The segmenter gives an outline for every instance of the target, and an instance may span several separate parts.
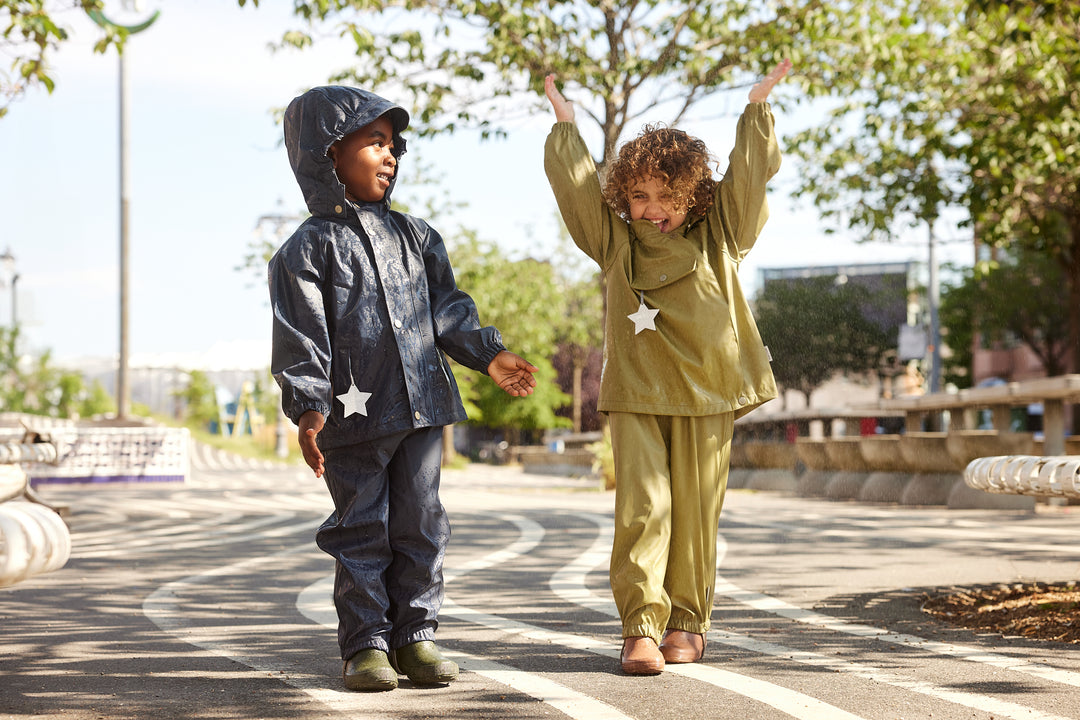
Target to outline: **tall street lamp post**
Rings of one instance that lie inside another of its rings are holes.
[[[7,275],[10,277],[11,291],[11,327],[13,331],[17,325],[17,282],[20,277],[16,270],[15,263],[15,259],[9,247],[5,251],[3,255],[0,255],[0,262],[2,262]]]
[[[128,46],[126,42],[118,48],[119,66],[119,165],[120,187],[120,282],[119,350],[117,384],[117,416],[122,419],[130,414],[130,391],[128,375],[129,351],[129,217],[130,204],[129,179],[130,172],[128,130],[130,123],[129,97],[130,93],[130,81],[128,71]],[[106,29],[119,30],[129,35],[145,30],[157,19],[160,11],[155,11],[146,21],[132,25],[122,25],[110,20],[99,10],[92,10],[87,12],[94,22]],[[130,9],[139,10],[138,4],[125,0],[124,5]]]

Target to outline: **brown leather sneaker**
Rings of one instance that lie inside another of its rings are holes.
[[[680,630],[667,629],[658,649],[667,663],[677,664],[682,663],[691,663],[699,661],[703,656],[706,643],[703,635]]]
[[[660,674],[664,669],[665,661],[654,640],[647,637],[629,637],[624,639],[620,660],[623,672],[630,675],[653,675]]]

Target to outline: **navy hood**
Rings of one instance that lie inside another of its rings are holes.
[[[406,143],[400,134],[409,125],[409,115],[405,109],[371,92],[346,86],[318,86],[297,97],[289,105],[284,114],[284,137],[290,163],[309,210],[314,217],[343,217],[347,206],[344,186],[339,181],[327,152],[332,144],[386,114],[393,125],[393,153],[398,160],[405,152]],[[388,205],[400,171],[400,163],[382,201]]]

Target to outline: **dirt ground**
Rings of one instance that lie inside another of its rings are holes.
[[[1016,584],[958,590],[949,594],[925,597],[923,611],[942,621],[979,632],[993,632],[1009,636],[1020,636],[1032,639],[1071,643],[1080,643],[1080,587],[1071,582],[1066,584]]]

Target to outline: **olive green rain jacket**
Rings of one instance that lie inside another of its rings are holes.
[[[733,412],[737,418],[778,395],[768,356],[736,274],[739,264],[753,246],[767,218],[766,183],[779,169],[780,159],[771,110],[767,103],[750,103],[741,116],[727,171],[716,189],[715,202],[705,217],[690,217],[678,228],[664,235],[649,220],[625,221],[604,202],[594,162],[573,122],[555,123],[545,146],[545,168],[567,228],[576,244],[599,265],[605,277],[607,310],[603,369],[598,407],[599,411],[695,416]],[[654,318],[655,329],[641,329],[630,317],[641,305],[660,311]]]

